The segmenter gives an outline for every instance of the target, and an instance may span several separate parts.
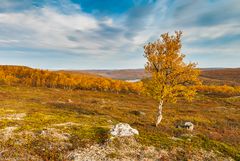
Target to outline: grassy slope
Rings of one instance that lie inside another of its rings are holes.
[[[104,142],[108,137],[107,132],[112,125],[118,122],[126,122],[141,132],[137,138],[141,143],[167,149],[171,149],[174,147],[181,147],[185,149],[186,153],[194,149],[202,148],[222,152],[225,156],[230,156],[236,159],[240,159],[240,98],[221,98],[198,95],[195,101],[191,103],[183,102],[176,104],[167,104],[164,108],[164,118],[159,128],[154,128],[154,113],[156,109],[157,103],[151,99],[136,95],[118,94],[88,91],[75,91],[55,89],[18,87],[0,86],[0,129],[2,130],[8,127],[17,127],[12,138],[7,140],[0,139],[0,147],[1,155],[6,158],[17,157],[22,157],[27,154],[39,158],[58,160],[64,158],[63,154],[87,144],[100,143]],[[55,138],[42,137],[42,131],[49,129],[50,127],[58,130],[62,133],[70,134],[69,139],[61,142]],[[190,121],[195,124],[195,128],[192,133],[184,130],[175,129],[175,124],[182,121]],[[25,113],[26,117],[21,120],[6,119],[5,116],[9,116],[16,113]],[[60,123],[72,122],[77,123],[70,126],[59,126]],[[188,136],[182,134],[189,134],[193,135],[190,142]],[[172,136],[182,138],[179,140],[172,140]],[[146,115],[138,115],[139,111],[144,112]],[[73,101],[68,102],[68,98]]]

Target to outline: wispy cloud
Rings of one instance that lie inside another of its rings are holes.
[[[67,0],[41,1],[24,0],[20,2],[16,0],[2,0],[0,8],[0,56],[7,52],[14,57],[6,57],[2,60],[15,63],[20,56],[23,64],[32,65],[28,59],[35,60],[31,62],[40,62],[38,67],[48,68],[59,64],[57,63],[49,65],[46,60],[51,59],[63,63],[63,67],[72,68],[136,68],[143,67],[144,61],[142,48],[147,42],[155,40],[159,37],[161,33],[177,30],[183,30],[184,34],[183,41],[183,52],[190,55],[188,60],[199,61],[199,66],[214,66],[210,59],[203,63],[199,55],[206,58],[210,55],[219,54],[226,57],[228,56],[234,59],[239,58],[240,26],[238,19],[240,16],[240,5],[239,1],[235,0],[204,1],[200,0],[194,1],[189,0],[183,1],[161,0],[157,1],[153,0],[145,0],[123,1],[120,9],[116,9],[107,10],[110,6],[120,2],[115,2],[109,3],[105,1],[101,3],[92,1],[89,1],[95,5],[81,1],[78,3]],[[223,65],[230,66],[238,66],[239,64],[234,61],[229,61]],[[27,52],[27,56],[23,54],[14,55],[13,53],[20,53]],[[216,66],[222,65],[216,62]],[[64,58],[59,60],[58,56]]]

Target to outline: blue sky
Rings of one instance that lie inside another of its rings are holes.
[[[23,65],[37,68],[50,69],[113,69],[136,68],[143,68],[145,61],[143,54],[143,48],[144,44],[158,39],[161,34],[167,32],[172,33],[176,30],[183,30],[183,47],[182,51],[186,56],[186,61],[198,62],[198,67],[240,67],[240,0],[144,0],[20,0],[0,0],[0,64],[8,64]]]

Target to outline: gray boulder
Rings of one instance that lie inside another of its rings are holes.
[[[116,124],[110,131],[110,134],[113,136],[120,136],[120,137],[124,136],[128,136],[139,135],[139,133],[137,129],[132,128],[129,124],[125,123],[118,123],[120,124]]]
[[[194,124],[191,122],[186,122],[183,124],[177,125],[177,128],[182,128],[186,129],[190,131],[193,131],[194,127]]]

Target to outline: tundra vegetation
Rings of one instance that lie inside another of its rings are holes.
[[[69,154],[76,150],[81,150],[96,144],[103,145],[109,138],[108,132],[112,126],[120,122],[127,122],[134,128],[138,129],[139,134],[136,138],[139,143],[143,145],[156,147],[158,149],[163,149],[169,153],[165,158],[173,157],[173,160],[186,160],[195,155],[199,156],[214,153],[223,157],[230,157],[239,160],[240,142],[240,98],[235,96],[221,95],[198,93],[195,99],[190,103],[180,99],[177,104],[167,103],[164,109],[166,119],[162,120],[160,128],[153,126],[156,111],[151,108],[157,106],[158,102],[150,98],[136,94],[107,92],[83,90],[60,89],[56,88],[18,86],[0,85],[0,144],[1,158],[8,160],[12,160],[16,159],[23,160],[68,160]],[[191,121],[196,126],[192,132],[181,129],[177,129],[175,125],[187,121]],[[117,158],[122,157],[119,151],[109,152],[109,157]],[[115,142],[114,146],[119,147],[119,143]],[[204,153],[202,150],[209,151]]]

